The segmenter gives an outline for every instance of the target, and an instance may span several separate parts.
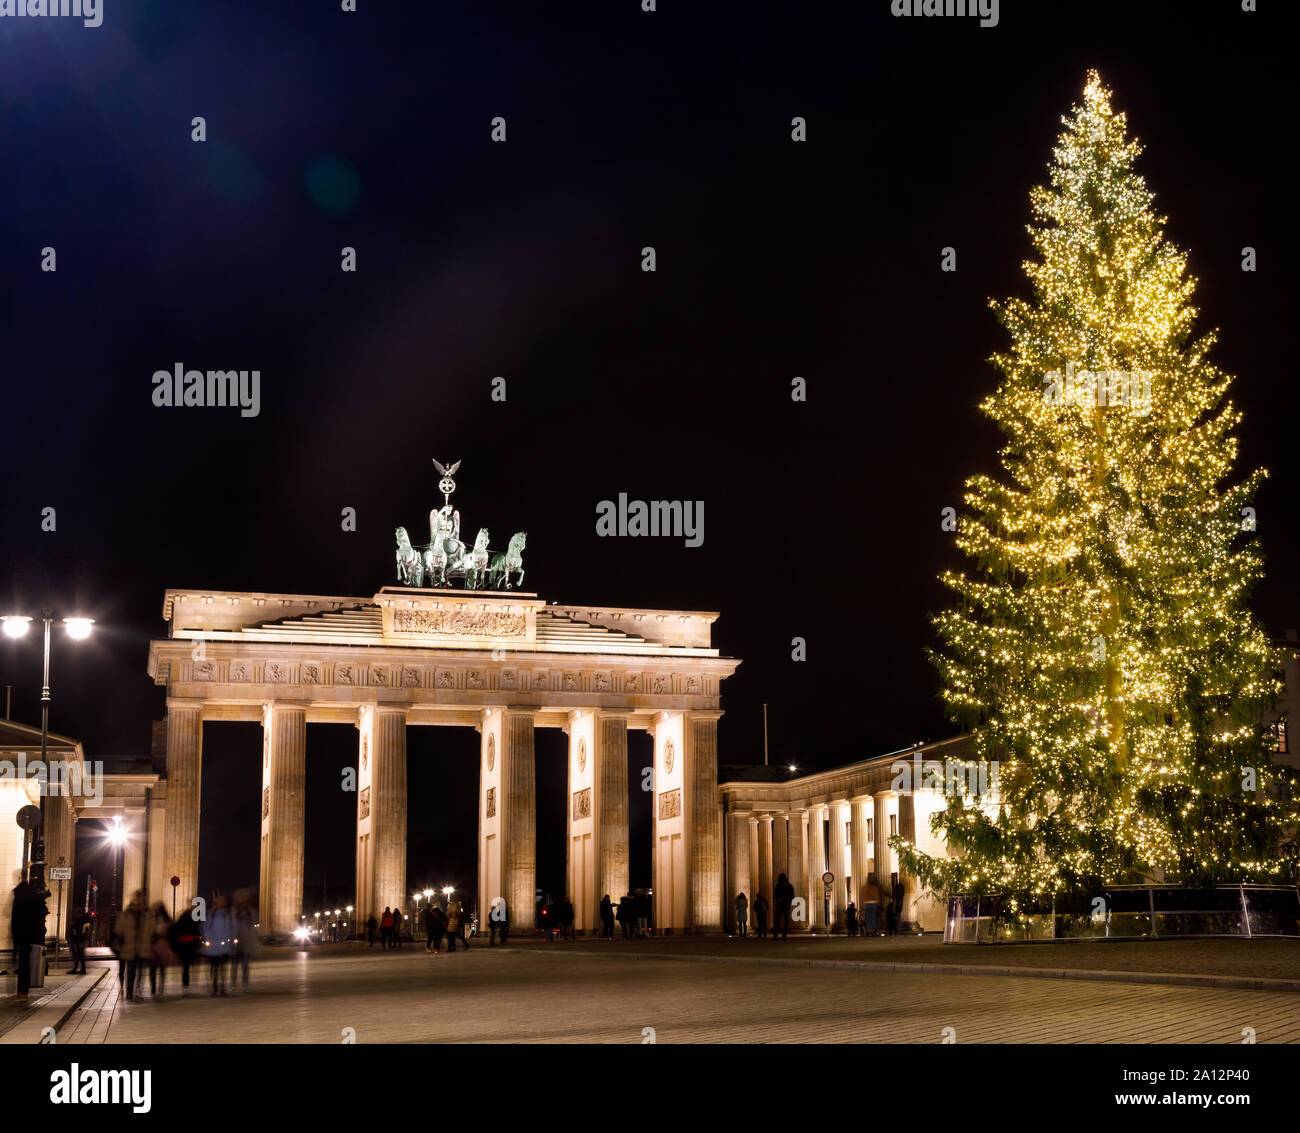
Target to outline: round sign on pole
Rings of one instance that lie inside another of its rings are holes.
[[[18,810],[16,816],[17,826],[26,831],[33,831],[39,829],[42,818],[40,808],[33,805],[25,805]]]
[[[173,875],[170,879],[170,885],[174,888],[178,887],[180,883],[180,877]]]
[[[835,878],[833,872],[828,871],[822,874],[822,879],[823,883],[828,886],[834,883]]]

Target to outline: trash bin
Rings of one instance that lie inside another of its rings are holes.
[[[30,986],[34,988],[43,987],[45,982],[45,953],[43,944],[32,944],[31,948],[30,969]]]

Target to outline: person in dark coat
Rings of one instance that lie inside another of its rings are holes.
[[[772,938],[776,939],[779,933],[781,939],[787,939],[789,930],[791,910],[795,894],[794,887],[788,880],[785,874],[781,873],[774,888],[773,901],[774,916]]]
[[[620,900],[616,913],[616,918],[622,930],[623,939],[630,938],[635,920],[634,900],[631,894],[625,894]]]
[[[509,931],[508,910],[506,901],[502,898],[496,898],[493,903],[489,915],[490,932],[489,945],[495,945],[498,931],[503,945],[507,943]]]
[[[649,893],[642,892],[637,894],[635,898],[635,905],[637,920],[637,932],[644,937],[650,935],[651,900]]]
[[[874,937],[878,935],[881,894],[880,886],[873,880],[868,880],[864,888],[864,906],[863,910],[864,920],[863,934]]]
[[[455,952],[457,942],[461,943],[467,951],[468,944],[463,935],[465,916],[463,907],[458,899],[450,898],[446,914],[446,933],[449,952]]]
[[[93,922],[86,912],[80,910],[74,916],[68,932],[68,942],[72,957],[72,965],[69,974],[86,974],[85,955],[90,931]]]
[[[375,944],[378,931],[378,921],[372,912],[367,918],[366,923],[367,938],[370,948]]]
[[[17,957],[17,993],[15,998],[21,1003],[27,1000],[32,977],[32,956],[34,946],[44,944],[48,911],[46,900],[50,892],[30,881],[22,881],[13,889],[13,902],[11,914],[11,934]]]
[[[605,894],[600,902],[599,913],[602,924],[604,939],[608,940],[613,938],[614,932],[614,911],[612,902],[609,894]]]
[[[194,916],[192,906],[186,909],[172,924],[169,930],[169,940],[173,951],[181,968],[182,988],[190,987],[190,970],[197,952],[202,944],[203,936],[201,924]]]
[[[172,922],[168,932],[168,940],[181,971],[182,988],[188,987],[191,967],[196,949],[201,945],[202,938],[199,923],[194,917],[192,907],[186,907],[176,919]]]
[[[400,949],[402,945],[402,937],[404,917],[399,908],[394,907],[392,911],[393,926],[392,931],[393,946]]]
[[[849,937],[856,937],[858,934],[858,912],[856,904],[850,900],[846,910],[846,922],[847,932]]]
[[[887,934],[891,936],[896,935],[898,924],[898,910],[896,905],[892,901],[887,905],[886,912]]]
[[[768,926],[767,921],[769,904],[765,896],[760,891],[754,898],[751,907],[755,920],[756,934],[760,939],[768,936]]]
[[[384,910],[380,924],[381,930],[382,947],[388,950],[392,945],[393,919],[393,910],[386,906]]]
[[[561,898],[558,908],[558,916],[562,939],[571,940],[573,936],[573,929],[575,917],[575,911],[572,902],[566,895]]]

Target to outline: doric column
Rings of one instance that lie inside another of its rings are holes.
[[[164,843],[166,823],[166,785],[165,780],[149,790],[147,807],[145,812],[146,836],[146,885],[152,900],[162,900],[170,913],[173,905],[173,890],[168,881],[172,875],[166,872],[165,849]],[[179,889],[175,895],[178,913],[182,898]]]
[[[771,905],[773,885],[774,877],[772,871],[772,815],[760,815],[758,819],[758,852],[759,870],[757,888]]]
[[[824,806],[818,805],[810,808],[808,812],[807,853],[807,875],[805,884],[812,911],[811,923],[814,931],[825,932],[827,928],[823,883],[821,879],[826,870],[826,859],[824,837],[824,818],[826,810]]]
[[[689,868],[687,879],[689,929],[694,932],[721,931],[723,923],[721,805],[718,795],[717,730],[718,713],[693,713],[686,714],[683,724],[686,762],[684,768],[689,805],[686,817],[689,840]]]
[[[58,883],[50,879],[48,869],[52,866],[73,866],[74,818],[71,801],[68,795],[67,761],[52,759],[47,773],[44,842],[47,871],[45,876],[46,886],[52,895],[48,902],[47,933],[52,937],[58,932],[61,938],[66,939],[70,893],[75,885],[75,870],[71,882]],[[63,778],[58,778],[60,770],[55,767],[56,762],[62,763]],[[58,895],[62,888],[62,903]]]
[[[783,814],[772,815],[772,865],[771,870],[774,886],[781,875],[785,874],[789,881],[788,862],[788,817]]]
[[[760,837],[760,819],[751,813],[747,818],[748,830],[749,878],[750,889],[746,890],[751,909],[755,898],[761,890],[759,849]]]
[[[404,709],[385,705],[369,707],[372,720],[371,779],[371,817],[373,868],[372,909],[382,910],[385,906],[406,909],[407,781],[406,713]]]
[[[145,810],[130,809],[125,812],[122,824],[128,834],[122,851],[122,908],[129,905],[135,893],[145,888],[145,846],[147,834]]]
[[[289,936],[297,926],[302,909],[305,821],[305,764],[306,712],[304,706],[270,703],[263,710],[264,752],[263,785],[261,800],[261,861],[259,903],[260,933],[265,936]]]
[[[847,893],[845,878],[849,871],[847,827],[850,819],[850,806],[842,802],[831,805],[831,818],[830,843],[834,858],[828,869],[835,875],[833,890],[834,929],[837,933],[847,931]]]
[[[787,875],[797,898],[801,897],[805,900],[802,913],[796,920],[792,914],[791,931],[802,933],[810,930],[811,909],[805,893],[806,885],[805,851],[806,829],[805,812],[799,811],[788,816],[787,829]]]
[[[167,876],[179,876],[178,906],[188,905],[192,897],[198,894],[198,866],[202,728],[200,707],[192,705],[169,704],[167,715],[167,760],[168,806],[164,840]]]
[[[608,894],[616,905],[630,889],[627,717],[621,714],[598,712],[594,721],[596,797],[593,803],[597,820],[596,879],[595,900],[598,906],[603,894]]]
[[[868,875],[868,863],[872,856],[867,830],[871,804],[869,798],[856,798],[851,801],[851,834],[850,841],[852,894],[860,915],[863,908],[865,891]]]
[[[919,918],[917,903],[919,892],[918,878],[903,871],[900,859],[899,875],[904,888],[903,905],[900,915],[900,928],[904,927],[908,930],[914,930]],[[900,838],[914,845],[916,841],[915,824],[914,795],[909,792],[898,795],[898,831]]]
[[[728,872],[728,881],[725,899],[727,904],[725,922],[729,931],[735,931],[735,900],[740,893],[744,892],[748,900],[751,896],[750,887],[750,818],[748,813],[733,813],[728,814],[726,855]]]
[[[879,791],[874,797],[873,804],[874,813],[873,817],[875,853],[875,878],[881,890],[882,914],[891,897],[891,879],[888,820],[888,795]]]
[[[536,816],[534,731],[535,711],[531,709],[506,709],[504,713],[504,749],[501,753],[501,796],[502,886],[508,905],[512,933],[531,933],[535,926],[536,859]]]

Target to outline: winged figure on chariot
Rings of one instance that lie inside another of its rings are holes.
[[[450,498],[456,487],[453,476],[461,464],[460,460],[445,466],[434,458],[433,463],[441,476],[438,487],[444,496],[444,505],[430,511],[430,542],[419,549],[413,545],[405,528],[397,527],[397,581],[413,587],[447,587],[451,577],[461,578],[466,589],[511,589],[514,574],[514,585],[522,585],[523,575],[522,552],[526,543],[526,532],[517,532],[511,538],[506,552],[493,554],[489,551],[489,530],[481,527],[472,547],[467,547],[460,537],[461,521],[459,511],[451,505]]]

